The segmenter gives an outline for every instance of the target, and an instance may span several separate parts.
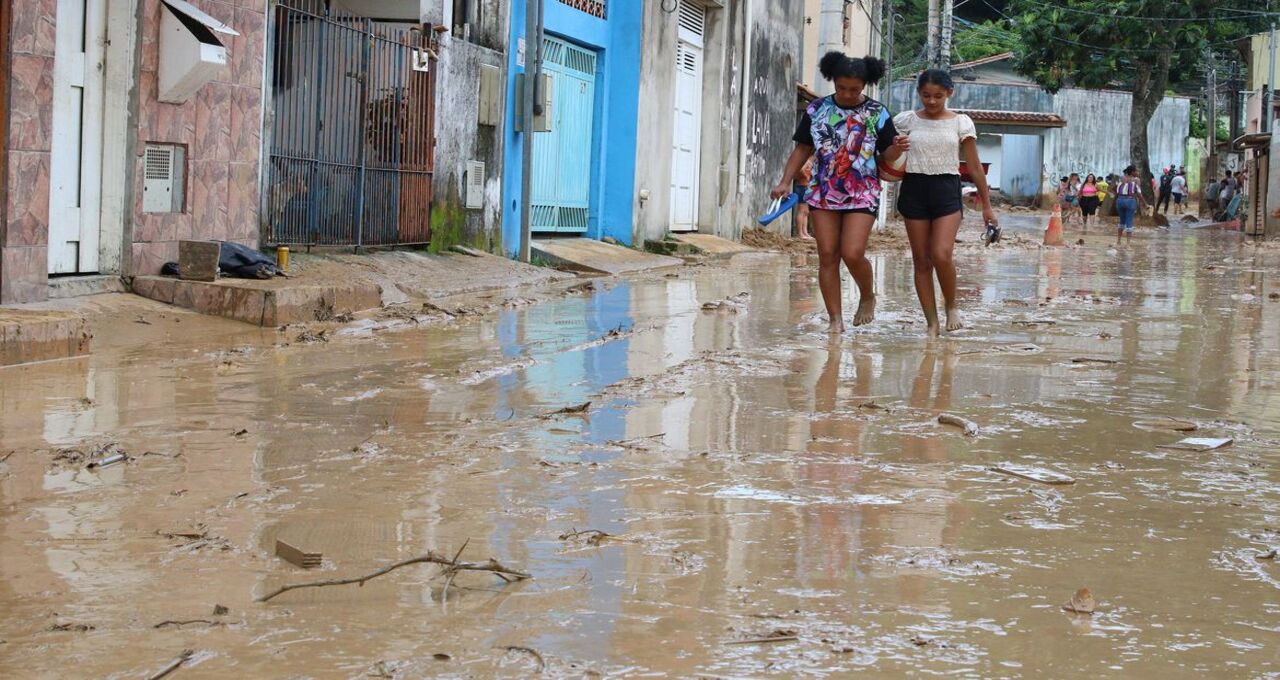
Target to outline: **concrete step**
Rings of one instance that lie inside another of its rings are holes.
[[[715,256],[728,256],[748,252],[756,252],[756,250],[741,243],[710,234],[694,233],[679,233],[670,235],[672,240],[690,245],[702,253]]]
[[[86,276],[73,276],[53,277],[49,279],[48,290],[50,299],[63,299],[109,293],[123,293],[128,291],[120,276],[108,275],[88,275]]]
[[[133,291],[138,295],[205,314],[225,317],[261,326],[279,326],[293,323],[328,320],[338,315],[382,307],[381,287],[367,281],[356,280],[319,282],[284,278],[265,280],[222,279],[212,282],[188,281],[158,276],[144,276],[133,279]]]
[[[531,244],[534,254],[554,266],[576,271],[611,275],[683,266],[684,262],[677,258],[645,252],[589,239],[575,238],[558,239],[538,239]]]
[[[660,255],[684,258],[695,257],[701,254],[701,250],[691,244],[669,239],[657,241],[645,241],[645,251]]]
[[[82,315],[72,312],[37,309],[25,309],[21,307],[0,307],[0,366],[5,366],[88,355],[92,336]]]

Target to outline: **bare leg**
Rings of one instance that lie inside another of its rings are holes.
[[[939,284],[943,294],[947,318],[946,330],[949,332],[959,330],[963,325],[958,308],[956,288],[957,280],[953,257],[955,238],[961,224],[961,213],[954,214],[935,219],[932,223],[930,246],[930,255]]]
[[[809,230],[810,212],[809,207],[802,202],[796,209],[796,217],[798,234],[800,239],[805,240],[813,240]]]
[[[928,325],[927,333],[931,337],[937,337],[939,333],[939,326],[934,289],[934,267],[931,257],[931,241],[932,223],[927,220],[905,219],[905,225],[912,252],[915,289]]]
[[[818,248],[819,266],[819,285],[830,322],[829,330],[833,333],[841,333],[845,330],[843,322],[842,311],[840,268],[840,248],[841,236],[840,215],[829,211],[811,210],[810,215]]]
[[[873,281],[873,269],[865,254],[866,247],[870,232],[875,220],[875,216],[857,213],[843,214],[841,242],[841,257],[858,287],[860,296],[858,308],[853,322],[854,326],[864,325],[874,320],[876,300]]]

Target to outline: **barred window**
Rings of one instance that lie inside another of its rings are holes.
[[[558,0],[562,3],[602,19],[606,18],[606,6],[607,0]]]

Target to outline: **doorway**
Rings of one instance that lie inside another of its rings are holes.
[[[543,72],[550,78],[551,108],[551,131],[534,134],[533,153],[534,172],[531,200],[532,229],[539,232],[582,233],[587,232],[589,219],[595,105],[596,53],[555,38],[546,37],[543,48]]]
[[[99,270],[100,212],[101,202],[107,0],[57,0],[55,45],[52,138],[51,148],[48,271],[52,275],[93,273]]]
[[[702,115],[704,36],[706,24],[706,11],[704,6],[695,0],[680,0],[675,66],[674,129],[672,151],[670,230],[674,232],[696,232],[698,210]]]

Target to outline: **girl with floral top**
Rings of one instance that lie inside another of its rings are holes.
[[[811,230],[817,241],[819,260],[819,284],[830,321],[831,332],[844,332],[840,274],[841,261],[849,270],[861,294],[853,325],[862,325],[874,320],[875,302],[872,267],[865,254],[869,234],[879,212],[881,186],[877,169],[877,154],[892,162],[905,150],[905,145],[895,145],[896,134],[892,117],[885,105],[864,95],[865,88],[880,81],[886,72],[884,62],[874,57],[851,58],[839,52],[830,52],[819,61],[821,74],[835,85],[835,94],[811,102],[792,138],[797,144],[786,165],[783,178],[771,194],[775,199],[790,194],[793,180],[811,157],[813,161],[812,173],[804,193],[804,200],[810,211]]]
[[[967,116],[947,110],[947,101],[954,91],[954,84],[948,72],[932,68],[920,75],[916,86],[924,108],[899,114],[894,121],[900,136],[894,147],[906,147],[906,173],[899,192],[898,210],[903,215],[912,251],[916,290],[928,324],[928,334],[932,337],[939,335],[939,323],[933,282],[935,273],[944,297],[948,332],[963,328],[957,305],[955,268],[953,260],[954,242],[962,220],[961,184],[958,162],[964,160],[983,206],[983,216],[988,223],[999,224],[990,203],[989,187],[978,155],[974,122]]]

